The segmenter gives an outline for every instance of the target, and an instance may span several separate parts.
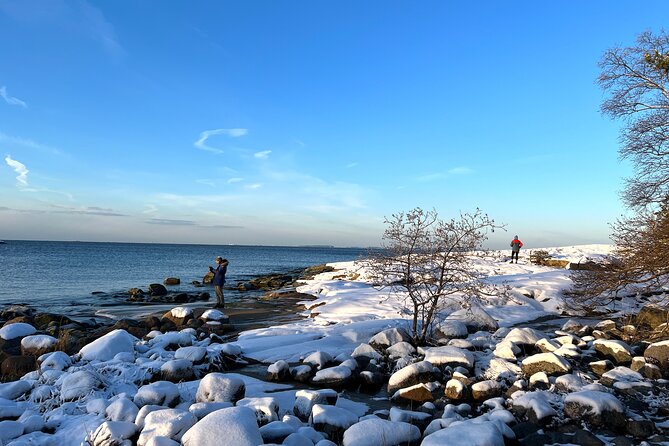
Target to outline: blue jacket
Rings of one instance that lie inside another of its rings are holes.
[[[227,262],[218,266],[214,271],[214,277],[212,283],[216,286],[223,286],[225,283],[225,277],[227,270],[228,263]]]

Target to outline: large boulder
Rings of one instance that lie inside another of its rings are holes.
[[[376,348],[386,348],[396,344],[400,342],[410,342],[411,338],[408,333],[404,329],[400,328],[390,328],[380,332],[375,335],[369,340],[369,344]]]
[[[16,339],[35,334],[37,330],[35,327],[28,323],[22,322],[10,323],[11,321],[6,323],[0,330],[0,339],[7,341],[10,340]]]
[[[420,439],[421,435],[419,428],[406,422],[396,422],[380,419],[382,418],[368,418],[353,425],[344,432],[343,441],[343,446],[361,446],[384,445],[403,445],[410,444]]]
[[[616,364],[631,364],[633,353],[629,345],[622,341],[616,340],[597,339],[593,343],[594,348],[598,353],[606,358],[611,360]]]
[[[155,283],[149,285],[148,290],[149,294],[152,296],[163,296],[167,295],[167,290],[165,286],[161,284]]]
[[[320,390],[298,390],[295,395],[295,401],[293,409],[293,413],[299,418],[304,421],[308,420],[311,416],[312,408],[317,404],[325,404],[332,405],[336,404],[338,397],[337,392],[331,389],[324,389]]]
[[[40,356],[43,354],[54,351],[57,345],[58,341],[56,338],[48,335],[30,335],[32,336],[27,336],[21,339],[21,351],[22,355]]]
[[[358,422],[359,417],[355,414],[343,408],[329,405],[325,405],[315,404],[312,409],[311,421],[315,429],[328,435],[329,438],[336,442],[341,440],[345,431],[354,424]]]
[[[82,347],[79,353],[84,360],[91,361],[95,360],[106,361],[113,359],[119,353],[134,353],[134,346],[139,340],[124,330],[115,330],[102,337]]]
[[[652,344],[647,347],[644,353],[644,358],[645,356],[647,362],[659,366],[663,371],[669,369],[669,340],[665,341],[657,342]]]
[[[144,427],[137,441],[137,446],[149,446],[151,439],[155,437],[166,437],[175,441],[180,441],[186,432],[197,423],[197,418],[191,413],[187,411],[179,409],[164,409],[150,412],[146,417],[144,421]]]
[[[173,285],[178,285],[180,284],[180,280],[179,278],[169,277],[164,279],[163,284],[172,286]]]
[[[558,375],[570,373],[572,368],[570,363],[565,359],[552,353],[540,353],[527,357],[522,361],[521,366],[523,372],[527,377],[531,376],[535,373],[543,371],[548,375]]]
[[[566,396],[564,408],[565,415],[574,420],[583,420],[593,426],[600,427],[604,426],[615,427],[622,427],[625,423],[624,406],[616,397],[606,392],[594,391],[582,391],[572,393]]]
[[[243,398],[246,390],[244,381],[236,377],[229,377],[222,373],[208,373],[200,382],[196,395],[196,402],[235,402]]]
[[[417,363],[411,364],[397,371],[390,376],[387,390],[390,395],[397,390],[415,385],[421,383],[426,383],[434,380],[434,367],[429,361],[422,361]]]
[[[474,367],[475,359],[473,354],[467,350],[451,346],[441,346],[439,347],[432,347],[419,349],[419,353],[424,353],[425,357],[424,359],[435,366],[449,366],[456,367],[461,366],[471,370]]]
[[[264,443],[256,419],[256,415],[252,409],[245,407],[232,407],[215,411],[207,415],[184,434],[182,438],[182,446],[256,446]]]
[[[669,322],[669,308],[665,308],[655,305],[645,305],[639,312],[636,319],[636,325],[639,326],[644,325],[654,329],[660,325]]]

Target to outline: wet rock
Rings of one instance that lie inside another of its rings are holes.
[[[127,293],[131,296],[143,296],[145,293],[142,289],[138,288],[134,287],[136,288],[130,288]]]
[[[47,313],[39,313],[34,317],[34,321],[35,325],[38,329],[43,330],[51,324],[53,324],[58,327],[69,324],[73,323],[73,320],[64,315],[59,314]]]
[[[280,274],[270,275],[256,278],[249,281],[247,285],[247,289],[266,290],[272,290],[282,288],[288,285],[293,283],[294,277],[290,275]]]
[[[167,293],[167,289],[162,284],[154,283],[149,285],[148,290],[148,291],[151,296],[165,296]]]
[[[331,266],[323,264],[324,265],[318,265],[306,268],[301,274],[300,277],[302,279],[309,280],[313,279],[316,275],[328,272],[332,272],[335,271],[335,268]]]
[[[180,284],[180,280],[179,278],[171,277],[167,277],[169,278],[165,278],[163,282],[164,285],[170,285],[168,286],[178,285]]]
[[[202,283],[206,285],[212,284],[213,283],[213,279],[215,275],[213,272],[207,272],[203,277]]]

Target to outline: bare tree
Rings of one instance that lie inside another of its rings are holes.
[[[433,319],[450,297],[457,295],[466,300],[476,297],[484,291],[485,287],[474,264],[476,256],[482,255],[482,244],[487,238],[487,233],[504,226],[497,224],[478,209],[473,213],[461,213],[459,217],[442,221],[435,210],[425,211],[419,207],[407,212],[400,212],[385,220],[387,226],[384,232],[382,249],[375,252],[366,264],[379,287],[390,289],[391,293],[405,298],[406,307],[412,315],[412,338],[417,345],[425,343]]]
[[[613,118],[622,119],[625,124],[621,134],[621,147],[619,151],[621,158],[630,160],[634,168],[634,175],[626,180],[623,198],[630,209],[639,210],[663,203],[669,195],[669,125],[669,36],[663,31],[657,36],[648,31],[639,35],[636,46],[624,48],[614,48],[606,51],[600,63],[601,73],[598,79],[600,85],[609,95],[600,108],[603,113]]]
[[[620,293],[661,287],[669,284],[669,130],[669,36],[663,31],[656,35],[649,31],[639,35],[635,46],[621,48],[617,47],[606,51],[600,63],[601,71],[598,82],[608,95],[601,108],[603,113],[613,118],[622,120],[620,157],[631,161],[634,171],[633,176],[626,179],[622,197],[633,216],[620,218],[612,227],[615,249],[613,255],[593,271],[581,271],[573,274],[574,286],[568,294],[576,297],[575,303],[590,307],[606,304],[620,297]]]

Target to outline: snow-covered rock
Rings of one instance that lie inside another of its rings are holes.
[[[542,371],[549,375],[570,373],[572,368],[570,363],[565,359],[553,353],[539,353],[525,358],[521,363],[522,370],[525,375],[530,376],[537,372]]]
[[[510,341],[504,340],[497,344],[495,349],[493,352],[494,356],[501,358],[506,360],[515,361],[517,357],[521,352],[521,349],[514,343]]]
[[[633,354],[629,345],[623,341],[613,340],[598,339],[593,342],[593,346],[597,352],[606,358],[611,359],[616,364],[630,364],[632,360]]]
[[[312,383],[317,386],[341,388],[347,385],[352,378],[352,370],[348,367],[340,365],[335,367],[325,368],[318,371],[312,379]]]
[[[172,382],[164,381],[156,381],[156,382],[145,385],[139,388],[133,399],[134,403],[139,407],[147,405],[154,405],[172,407],[179,403],[180,395],[178,386]]]
[[[403,341],[398,343],[394,344],[386,349],[386,353],[393,359],[402,358],[416,353],[416,348],[408,342]]]
[[[415,385],[399,389],[392,395],[391,400],[394,402],[404,403],[408,401],[422,403],[432,401],[434,400],[434,391],[440,386],[436,383],[420,383]]]
[[[427,361],[421,361],[410,365],[409,365],[397,371],[390,376],[388,383],[388,393],[394,393],[397,389],[408,387],[416,384],[429,382],[434,379],[434,368],[433,364]]]
[[[151,412],[146,416],[144,423],[144,427],[137,441],[137,446],[145,446],[149,439],[153,437],[167,437],[179,442],[186,432],[197,423],[197,418],[191,413],[187,411],[179,409],[164,409]]]
[[[116,421],[135,422],[139,409],[134,403],[127,398],[123,397],[117,399],[107,406],[105,413],[107,417],[110,421]]]
[[[237,401],[236,405],[239,407],[249,407],[255,411],[258,423],[261,426],[278,420],[279,407],[279,402],[276,398],[270,397],[255,397],[251,398],[245,398]]]
[[[268,366],[267,373],[267,379],[270,381],[283,381],[287,379],[290,375],[290,368],[288,363],[284,360],[280,360]]]
[[[281,443],[290,435],[296,432],[296,427],[286,422],[276,420],[260,427],[260,432],[264,442],[267,443]]]
[[[587,390],[568,394],[564,401],[564,407],[565,415],[573,419],[578,420],[582,419],[594,426],[621,426],[625,423],[624,408],[623,404],[614,396],[605,392]]]
[[[505,442],[505,432],[513,438],[513,433],[508,434],[509,428],[501,422],[487,421],[481,421],[477,419],[454,422],[444,429],[439,430],[426,436],[420,446],[441,446],[445,445],[454,446],[504,446]]]
[[[174,359],[166,362],[160,367],[161,376],[163,380],[174,382],[178,382],[190,380],[194,376],[193,363],[187,359]]]
[[[30,382],[25,380],[18,380],[12,382],[0,383],[0,398],[11,400],[15,399],[31,391],[34,385]]]
[[[358,416],[349,410],[339,407],[328,405],[315,404],[312,409],[311,422],[316,430],[326,433],[331,438],[341,438],[345,430],[354,424],[358,422]]]
[[[549,423],[557,413],[551,404],[553,398],[550,393],[543,391],[527,392],[519,391],[512,394],[514,412],[520,417],[526,417],[530,422],[544,425]]]
[[[24,426],[21,422],[17,421],[9,420],[0,421],[0,444],[4,443],[19,437],[24,434]]]
[[[196,393],[196,402],[223,402],[228,401],[233,403],[243,398],[245,395],[246,388],[244,382],[239,378],[226,376],[224,373],[209,373],[201,380]]]
[[[209,309],[204,311],[200,318],[206,321],[214,321],[222,323],[226,323],[230,320],[228,316],[222,312],[216,309]]]
[[[545,334],[537,330],[527,327],[523,327],[521,328],[514,328],[505,336],[504,340],[507,341],[512,342],[517,345],[535,345],[540,339],[546,338]]]
[[[367,344],[359,344],[354,350],[351,354],[352,357],[358,360],[362,359],[368,361],[373,359],[378,361],[382,359],[382,357],[371,345]]]
[[[69,374],[65,374],[61,382],[61,399],[64,401],[72,401],[86,396],[90,394],[101,385],[101,382],[97,375],[88,370],[80,370]]]
[[[293,413],[300,419],[304,421],[308,420],[310,418],[313,406],[317,404],[324,404],[335,405],[338,398],[337,392],[331,389],[322,389],[320,390],[298,390],[295,395],[295,401],[293,409]]]
[[[498,381],[492,380],[486,380],[475,383],[471,386],[471,394],[474,399],[478,401],[482,401],[499,396],[501,393],[501,387]]]
[[[644,358],[645,356],[647,362],[659,366],[663,371],[669,369],[669,340],[665,341],[657,342],[652,344],[647,347],[644,353]]]
[[[43,372],[47,370],[64,370],[72,364],[72,359],[65,353],[61,351],[56,351],[51,353],[47,353],[39,357],[38,361],[40,365],[40,370]]]
[[[452,400],[458,401],[464,399],[467,394],[467,387],[460,381],[456,379],[450,379],[446,384],[444,393],[446,397]]]
[[[233,403],[229,402],[202,402],[196,403],[190,405],[188,409],[199,420],[203,418],[207,415],[217,410],[225,408],[234,407]]]
[[[39,356],[50,351],[54,350],[58,342],[58,341],[55,337],[47,335],[32,335],[21,338],[21,354],[26,355]]]
[[[305,364],[311,364],[319,370],[323,368],[329,364],[333,362],[333,358],[329,353],[321,351],[317,351],[305,357],[302,362]]]
[[[421,433],[418,427],[405,422],[394,422],[374,417],[363,420],[351,426],[344,432],[343,441],[343,446],[368,446],[391,445],[399,445],[408,444],[420,439]]]
[[[79,353],[84,360],[91,361],[95,360],[102,361],[107,361],[113,359],[116,354],[123,352],[134,352],[134,344],[139,340],[126,331],[121,329],[116,329],[102,337],[97,339],[83,347]]]
[[[207,354],[207,350],[205,347],[195,346],[188,346],[184,347],[181,347],[176,350],[174,357],[176,359],[185,359],[190,361],[194,364],[201,364],[205,359]]]
[[[145,405],[140,408],[135,419],[135,424],[141,432],[144,427],[146,416],[152,412],[159,410],[163,410],[169,408],[165,406],[155,405]]]
[[[450,346],[442,346],[438,347],[418,348],[419,353],[423,353],[425,356],[424,360],[429,362],[435,366],[451,366],[455,367],[460,366],[470,369],[474,368],[475,359],[473,354],[467,350],[462,349]]]
[[[244,407],[233,407],[218,410],[206,416],[196,424],[183,436],[182,441],[183,446],[256,446],[264,443],[257,424],[255,414],[251,409]]]
[[[437,338],[444,338],[448,339],[457,338],[466,338],[468,334],[468,330],[466,325],[463,321],[446,319],[436,324],[435,330]]]
[[[123,421],[105,421],[92,433],[88,439],[88,443],[92,446],[122,446],[131,445],[130,438],[134,436],[137,430],[135,423]]]
[[[35,334],[37,331],[35,327],[27,323],[19,322],[7,324],[0,328],[0,338],[4,340],[11,340]]]
[[[400,328],[392,328],[381,331],[368,340],[369,344],[378,348],[386,348],[391,346],[400,342],[408,342],[412,339],[405,330]]]
[[[403,422],[411,424],[418,427],[421,432],[425,429],[432,419],[432,415],[430,413],[415,411],[401,409],[397,407],[391,407],[389,415],[389,420],[393,422]]]

